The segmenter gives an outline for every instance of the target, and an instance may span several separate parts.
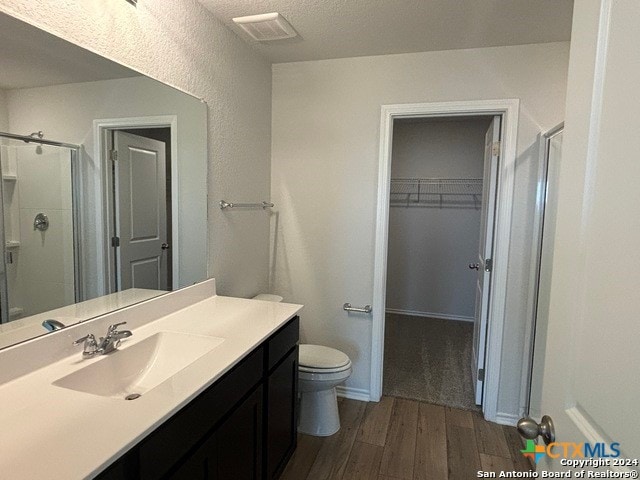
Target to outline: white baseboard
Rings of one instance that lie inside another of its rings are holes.
[[[503,425],[512,426],[516,426],[517,423],[520,417],[516,415],[503,413],[498,412],[496,415],[495,422],[496,423]]]
[[[336,392],[338,396],[354,400],[369,402],[370,400],[370,394],[369,390],[361,389],[351,387],[341,386],[336,386]]]
[[[470,317],[457,315],[442,313],[424,312],[408,310],[386,308],[385,311],[387,313],[407,315],[411,316],[428,317],[438,319],[459,321],[474,322],[474,318]]]

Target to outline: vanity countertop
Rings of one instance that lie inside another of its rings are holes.
[[[303,306],[219,296],[212,296],[133,329],[133,336],[122,343],[121,350],[158,332],[167,331],[224,338],[224,342],[170,378],[134,401],[98,396],[53,385],[54,381],[103,358],[82,359],[79,347],[74,354],[1,385],[2,407],[0,411],[0,472],[13,479],[56,478],[73,479],[92,478],[113,462],[223,375],[257,346],[299,312]],[[142,305],[130,307],[127,312],[133,316]],[[96,336],[105,334],[96,328]]]

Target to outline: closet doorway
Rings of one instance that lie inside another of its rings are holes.
[[[372,318],[371,380],[370,399],[377,402],[381,398],[383,389],[383,368],[386,360],[384,356],[387,279],[387,259],[389,232],[391,170],[394,124],[402,119],[465,117],[483,117],[500,119],[499,136],[499,143],[485,141],[485,152],[492,157],[491,165],[497,179],[495,186],[494,209],[488,207],[487,212],[493,211],[493,221],[486,221],[486,230],[493,233],[491,258],[484,258],[482,252],[477,252],[478,274],[490,273],[490,283],[483,282],[483,290],[488,289],[480,310],[474,313],[474,322],[482,320],[486,322],[484,330],[480,324],[476,332],[485,335],[486,341],[478,336],[475,364],[469,368],[475,392],[481,395],[481,407],[485,420],[498,421],[498,392],[502,375],[506,375],[501,362],[505,319],[506,297],[514,190],[514,176],[516,164],[516,141],[518,129],[519,99],[496,99],[410,104],[382,105],[381,110],[379,165]],[[475,261],[465,259],[465,268]]]
[[[399,119],[394,122],[391,165],[387,266],[383,394],[408,398],[459,408],[477,409],[482,399],[482,385],[473,373],[483,368],[486,325],[485,308],[488,299],[493,241],[493,215],[495,204],[501,116],[478,116],[434,117]]]

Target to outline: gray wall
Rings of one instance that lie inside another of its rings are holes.
[[[0,90],[0,131],[7,132],[9,122],[7,106],[6,91],[1,89]]]
[[[208,263],[208,275],[216,277],[219,294],[249,296],[268,289],[269,215],[263,211],[243,214],[222,212],[214,204],[222,198],[238,202],[269,199],[270,189],[271,105],[271,65],[196,1],[140,1],[136,8],[124,1],[90,2],[62,2],[58,0],[0,0],[0,10],[74,43],[203,99],[208,103],[208,151],[209,155],[208,186],[209,212],[208,233],[209,249],[208,258],[196,259],[201,263]]]
[[[501,419],[514,419],[518,416],[526,325],[532,228],[530,220],[535,204],[535,179],[538,163],[538,134],[563,120],[569,50],[569,43],[546,44],[364,57],[279,64],[273,65],[273,89],[272,198],[277,207],[273,225],[275,233],[272,242],[272,290],[289,300],[305,304],[301,326],[303,341],[337,347],[349,355],[354,364],[354,373],[345,383],[352,393],[365,397],[370,393],[372,317],[365,315],[348,315],[341,309],[344,302],[362,306],[372,301],[380,131],[380,106],[386,104],[513,98],[520,98],[513,213],[502,370],[504,380],[499,387]]]
[[[389,216],[389,231],[386,309],[433,317],[472,320],[474,315],[476,272],[468,269],[468,263],[475,262],[477,257],[480,223],[480,203],[473,205],[473,198],[455,197],[451,200],[470,200],[471,205],[455,206],[445,201],[442,205],[404,206],[392,203]],[[391,172],[392,178],[483,178],[484,137],[490,120],[486,117],[473,120],[439,121],[425,120],[396,121],[394,125]]]

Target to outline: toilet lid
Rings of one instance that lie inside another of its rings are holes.
[[[336,369],[350,364],[350,359],[346,354],[338,350],[325,346],[306,344],[301,344],[299,347],[299,363],[300,367],[305,367],[315,369]]]

